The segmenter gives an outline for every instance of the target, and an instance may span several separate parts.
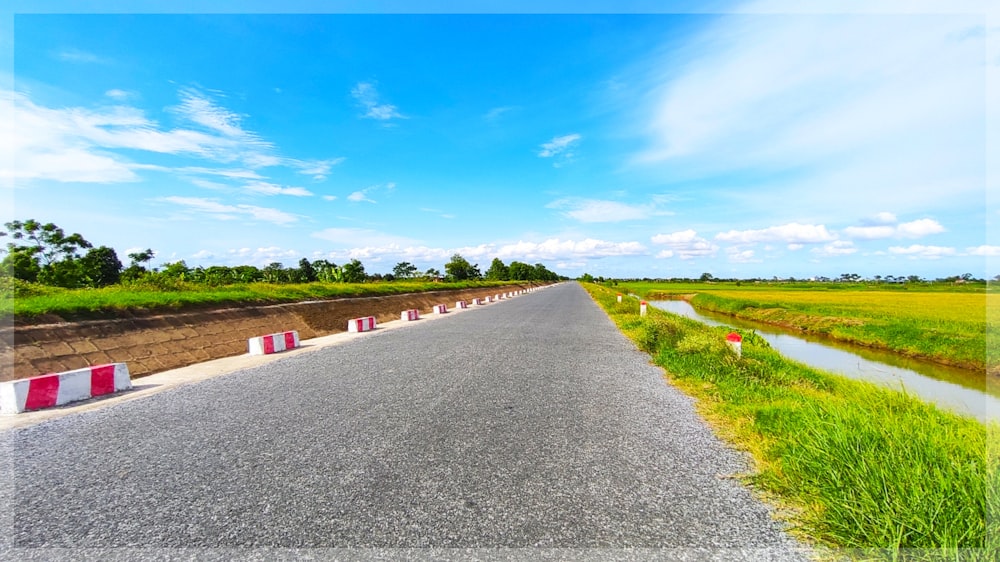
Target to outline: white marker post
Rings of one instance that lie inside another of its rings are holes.
[[[641,301],[640,304],[640,316],[645,316],[647,313],[647,302],[645,301]]]
[[[620,303],[622,302],[622,294],[618,293],[617,296],[617,302]]]
[[[741,358],[741,353],[742,337],[738,333],[732,332],[727,335],[726,339],[728,344],[732,347],[736,354],[738,358]]]

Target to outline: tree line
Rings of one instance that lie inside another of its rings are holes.
[[[164,263],[159,268],[150,266],[156,252],[151,249],[126,254],[130,264],[125,266],[114,249],[106,246],[94,246],[78,233],[68,234],[56,224],[30,220],[5,222],[6,231],[0,232],[0,238],[8,238],[0,265],[0,276],[17,279],[22,281],[66,288],[99,287],[132,282],[157,282],[178,280],[213,285],[259,282],[274,283],[357,283],[402,280],[457,281],[485,279],[511,281],[555,281],[562,278],[541,264],[530,265],[515,261],[508,266],[496,257],[485,274],[480,272],[478,264],[472,264],[456,252],[444,266],[445,275],[433,267],[421,272],[417,266],[408,262],[399,262],[389,274],[368,274],[360,260],[353,259],[341,265],[324,259],[310,261],[303,257],[294,268],[275,262],[261,268],[250,265],[229,266],[189,267],[184,260]]]

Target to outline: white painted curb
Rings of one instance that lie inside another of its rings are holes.
[[[364,332],[376,329],[376,320],[374,316],[353,319],[348,321],[348,332]]]
[[[419,319],[419,311],[416,309],[409,309],[401,312],[401,321],[414,321]]]
[[[0,383],[0,412],[11,414],[52,407],[133,388],[126,363],[114,363],[41,376]]]
[[[277,333],[248,339],[248,351],[250,355],[265,355],[296,348],[300,345],[298,331],[287,331],[285,332]]]

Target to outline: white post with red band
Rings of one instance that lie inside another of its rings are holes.
[[[349,320],[348,325],[348,332],[357,332],[357,333],[369,331],[376,329],[376,320],[374,316],[358,318]]]
[[[300,346],[299,337],[297,331],[288,331],[280,333],[272,334],[248,339],[248,350],[250,355],[265,355],[296,348]]]
[[[732,332],[727,335],[726,339],[728,344],[732,347],[736,354],[739,359],[741,355],[742,338],[739,333]]]
[[[462,300],[458,301],[456,301],[455,308],[458,309],[464,309],[468,308],[466,301]]]
[[[622,295],[623,294],[619,293],[617,295],[617,302],[620,303],[622,302]]]
[[[417,309],[411,309],[401,312],[401,321],[414,321],[419,319],[419,313]]]
[[[641,301],[640,304],[640,315],[644,317],[647,313],[647,302],[645,301]]]
[[[447,309],[446,305],[442,304],[437,304],[439,305],[434,305],[433,309],[433,313],[436,314],[442,314],[447,313]]]
[[[16,413],[52,407],[133,388],[126,363],[114,363],[105,365],[95,366],[65,372],[42,375],[30,378],[0,383],[0,414]]]
[[[476,306],[482,305],[483,303],[483,299],[481,298],[476,298],[472,299],[472,304]]]

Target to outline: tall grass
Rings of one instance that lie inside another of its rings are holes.
[[[752,455],[757,469],[747,480],[777,504],[795,533],[821,545],[858,557],[941,560],[992,560],[1000,547],[998,494],[1000,490],[1000,455],[988,446],[1000,437],[1000,427],[941,410],[906,394],[812,369],[783,357],[752,332],[744,333],[742,358],[737,358],[724,341],[728,329],[711,327],[655,309],[640,318],[637,300],[616,303],[615,291],[587,283],[586,288],[622,330],[666,370],[669,381],[698,399],[699,409],[723,437]]]
[[[96,289],[63,289],[23,283],[9,289],[0,297],[0,316],[14,315],[25,320],[44,314],[55,314],[65,318],[84,317],[129,310],[174,310],[187,307],[251,304],[278,304],[313,299],[374,296],[505,285],[512,282],[473,281],[444,283],[417,281],[403,281],[357,284],[330,283],[280,284],[256,283],[229,285],[216,287],[176,280],[166,282],[125,284]]]

